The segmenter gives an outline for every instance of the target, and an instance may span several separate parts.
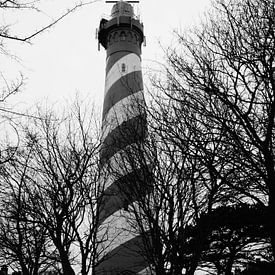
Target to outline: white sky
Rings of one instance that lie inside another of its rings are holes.
[[[113,4],[107,4],[103,1],[98,1],[73,13],[48,31],[35,38],[32,45],[16,42],[10,42],[5,45],[11,54],[16,54],[20,61],[19,63],[13,59],[0,57],[0,70],[9,79],[15,78],[20,70],[27,79],[24,91],[10,99],[9,103],[19,110],[28,109],[38,103],[47,102],[56,106],[65,106],[67,101],[72,101],[77,92],[82,99],[87,97],[96,102],[97,106],[101,106],[103,101],[105,69],[105,51],[102,47],[100,53],[97,49],[98,45],[94,35],[103,14],[109,15]],[[163,54],[158,42],[164,45],[171,45],[174,29],[183,29],[188,28],[197,23],[209,6],[210,0],[141,0],[140,4],[135,6],[135,10],[139,10],[144,26],[147,46],[142,49],[143,68],[150,68],[155,61],[163,63]],[[0,19],[11,22],[18,33],[30,34],[34,30],[58,16],[68,8],[74,6],[74,1],[62,0],[44,0],[42,8],[45,12],[36,14],[28,13],[19,16],[15,13],[10,14],[8,18],[0,14]]]

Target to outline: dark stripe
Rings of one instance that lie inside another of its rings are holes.
[[[106,67],[106,77],[108,73],[115,63],[123,57],[130,54],[134,54],[132,52],[124,51],[119,51],[121,52],[117,52],[113,54],[109,57],[107,61],[108,61]]]
[[[142,72],[140,71],[135,71],[123,76],[114,83],[109,89],[106,95],[105,94],[103,109],[103,119],[112,106],[113,106],[118,102],[124,98],[128,96],[143,90]]]
[[[136,44],[132,43],[134,42],[124,41],[120,41],[116,43],[114,43],[107,48],[107,55],[110,56],[119,52],[126,52],[133,53],[139,56],[141,55],[141,45],[140,43]]]
[[[147,129],[146,114],[144,113],[124,122],[113,130],[108,135],[104,140],[102,146],[100,154],[100,160],[101,166],[116,153],[131,144],[143,141],[146,135]]]
[[[146,260],[146,257],[143,246],[144,236],[138,236],[122,244],[106,255],[103,260],[96,268],[96,275],[105,275],[110,274],[114,275],[131,274],[136,274],[146,268],[148,264]],[[125,273],[128,271],[130,273]]]
[[[135,170],[133,166],[133,171],[122,177],[117,176],[118,180],[117,180],[110,186],[104,191],[100,205],[99,214],[99,222],[100,224],[110,216],[114,213],[123,208],[127,209],[129,205],[146,195],[151,189],[151,185],[152,181],[151,177],[152,175],[152,167],[145,163],[143,167],[136,169]],[[110,171],[110,173],[116,173],[116,171]]]

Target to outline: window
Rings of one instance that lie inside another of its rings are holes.
[[[121,69],[122,73],[125,73],[126,71],[126,67],[125,63],[122,63],[121,65]]]
[[[120,35],[120,39],[121,41],[125,41],[126,39],[126,35],[124,31],[122,31]]]

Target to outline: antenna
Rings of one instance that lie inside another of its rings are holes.
[[[116,3],[120,1],[110,0],[106,0],[105,3]],[[129,1],[127,1],[125,2],[132,3],[139,3],[139,0],[133,0]]]

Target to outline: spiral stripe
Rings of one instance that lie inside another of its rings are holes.
[[[121,100],[125,99],[124,98],[139,92],[143,90],[143,86],[141,82],[142,80],[142,75],[140,71],[136,71],[138,72],[132,72],[128,74],[123,76],[112,85],[109,89],[105,96],[103,108],[103,119],[111,108],[117,103]]]
[[[126,65],[127,74],[138,71],[142,71],[141,70],[140,58],[135,54],[131,53],[122,56],[114,63],[115,60],[111,59],[108,60],[108,63],[110,63],[110,67],[109,71],[106,72],[107,74],[105,82],[105,95],[113,84],[118,80],[126,73],[122,71],[122,64]]]
[[[104,191],[102,198],[102,208],[100,211],[99,222],[101,223],[111,215],[116,212],[120,209],[129,207],[128,205],[136,201],[145,194],[145,193],[149,188],[149,182],[147,182],[149,178],[150,169],[150,165],[147,165],[147,170],[145,167],[137,168],[116,180],[108,187]],[[144,194],[141,193],[144,192]]]
[[[105,31],[102,27],[102,40],[107,50],[106,73],[102,122],[102,145],[100,155],[100,163],[103,176],[101,182],[103,192],[99,209],[99,222],[102,229],[101,234],[108,237],[106,241],[101,244],[104,249],[105,256],[96,268],[96,275],[121,274],[127,270],[134,274],[145,274],[144,271],[148,265],[142,255],[142,237],[135,234],[132,230],[128,222],[130,215],[127,211],[128,206],[136,202],[147,191],[145,186],[151,170],[149,162],[128,158],[138,145],[143,143],[146,137],[147,127],[146,114],[144,110],[145,104],[143,92],[143,87],[140,52],[140,45],[137,39],[137,33],[132,29],[131,20],[126,20],[128,26],[121,26],[117,24],[117,20],[106,23],[113,27]],[[125,39],[120,39],[116,32],[121,28],[131,34]]]
[[[110,132],[120,125],[124,122],[137,116],[142,112],[143,112],[144,106],[144,98],[143,91],[140,91],[132,95],[130,95],[124,98],[114,105],[108,112],[105,116],[103,121],[102,124],[102,140],[104,140]]]
[[[128,271],[133,272],[130,274],[136,274],[144,270],[144,259],[142,255],[142,245],[143,245],[141,236],[137,236],[125,242],[116,248],[106,255],[107,261],[105,261],[105,266],[97,269],[97,275],[118,274],[127,274],[122,272]]]
[[[116,181],[119,177],[123,177],[127,174],[139,169],[146,167],[150,167],[148,168],[151,169],[152,164],[150,160],[145,158],[143,161],[135,159],[129,158],[131,159],[128,158],[129,154],[135,154],[136,151],[137,153],[138,148],[136,148],[136,144],[131,144],[122,150],[118,152],[108,160],[108,162],[104,164],[101,168],[102,173],[102,177],[100,179],[100,186],[102,186],[103,190],[107,189],[110,185]],[[112,171],[112,173],[109,172]]]

